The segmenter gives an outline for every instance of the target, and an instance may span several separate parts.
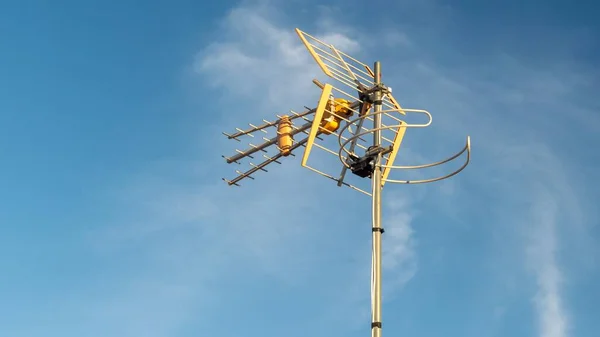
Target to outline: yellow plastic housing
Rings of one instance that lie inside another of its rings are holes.
[[[293,137],[291,134],[292,130],[292,123],[288,116],[282,116],[278,124],[278,128],[277,132],[278,138],[278,146],[280,153],[284,156],[289,156],[291,152],[291,148],[294,142]]]
[[[352,115],[352,111],[349,109],[350,101],[342,98],[335,98],[328,101],[325,109],[321,126],[324,130],[323,131],[324,134],[330,134],[334,132],[338,129],[340,125],[341,117],[347,118]]]

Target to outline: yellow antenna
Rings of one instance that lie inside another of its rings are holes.
[[[342,51],[296,28],[297,33],[309,52],[323,72],[333,81],[329,83],[314,82],[322,91],[316,106],[301,113],[290,111],[290,115],[278,116],[276,122],[263,120],[264,124],[257,126],[250,124],[247,130],[238,129],[235,134],[225,134],[228,138],[240,141],[240,137],[246,136],[253,137],[258,130],[265,134],[269,128],[277,130],[272,138],[263,137],[264,142],[258,145],[249,144],[250,148],[229,157],[224,157],[228,163],[238,163],[245,158],[251,158],[259,152],[267,153],[267,148],[276,146],[279,152],[271,157],[263,154],[265,160],[258,164],[248,163],[252,167],[244,172],[236,171],[239,175],[231,180],[223,179],[230,185],[239,186],[239,182],[246,178],[254,179],[253,174],[259,171],[266,171],[265,167],[274,162],[279,164],[282,157],[293,156],[299,147],[305,147],[301,162],[302,166],[337,182],[337,186],[347,186],[372,198],[372,238],[373,242],[371,286],[372,305],[371,336],[381,337],[381,300],[382,296],[381,277],[381,236],[384,232],[381,222],[381,195],[385,183],[415,184],[435,182],[455,175],[462,171],[470,162],[471,149],[469,137],[460,151],[446,159],[429,164],[408,166],[394,165],[407,128],[425,128],[432,123],[432,114],[426,110],[402,108],[392,94],[392,89],[381,82],[381,62],[375,62],[373,69]],[[391,170],[412,170],[440,166],[466,154],[465,162],[457,169],[442,176],[418,180],[390,179]],[[326,172],[332,167],[316,168],[309,162],[315,149],[336,157],[342,165],[337,167],[340,173]],[[347,181],[347,170],[357,177],[370,179],[370,191]],[[404,121],[407,113],[423,115],[427,120],[419,124],[411,124]],[[372,137],[372,141],[367,143],[366,136]]]

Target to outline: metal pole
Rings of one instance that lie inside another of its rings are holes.
[[[372,230],[372,257],[373,271],[372,280],[373,284],[372,295],[372,312],[371,337],[381,337],[382,324],[381,319],[382,294],[381,285],[381,238],[383,230],[381,226],[381,196],[382,186],[381,182],[382,176],[382,172],[380,166],[382,154],[378,154],[375,161],[375,168],[372,178],[373,219]],[[381,90],[374,91],[374,130],[375,128],[373,143],[374,147],[381,147],[381,131],[377,129],[380,129],[382,124],[381,119],[381,114],[377,114],[382,110],[382,102],[383,94]],[[375,85],[381,84],[381,65],[378,60],[374,65]]]

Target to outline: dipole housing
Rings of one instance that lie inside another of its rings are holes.
[[[250,168],[244,172],[236,171],[238,175],[230,180],[223,178],[229,185],[240,186],[239,182],[245,179],[255,179],[253,175],[259,171],[267,171],[266,167],[272,163],[281,164],[280,159],[293,155],[301,147],[305,147],[300,165],[336,182],[339,187],[345,186],[371,197],[372,207],[372,217],[371,320],[371,337],[381,337],[382,331],[382,235],[384,231],[381,219],[382,191],[385,183],[412,184],[430,183],[451,177],[462,171],[470,162],[471,147],[469,136],[463,149],[448,158],[429,164],[402,166],[394,164],[407,129],[412,128],[425,128],[431,124],[432,116],[427,110],[402,108],[392,94],[392,90],[381,82],[381,62],[375,62],[372,68],[333,46],[297,29],[298,36],[325,75],[332,81],[325,83],[313,79],[313,83],[322,91],[315,107],[300,113],[291,110],[289,115],[278,116],[276,121],[263,120],[263,124],[258,126],[251,124],[249,130],[236,129],[236,133],[224,135],[239,142],[241,137],[254,137],[257,132],[268,134],[267,129],[276,130],[272,138],[262,137],[264,141],[257,145],[250,143],[246,150],[237,150],[235,155],[225,158],[227,162],[241,164],[241,160],[248,158],[253,159],[257,153],[262,153],[265,160],[258,164],[249,163]],[[457,169],[441,176],[415,180],[404,180],[390,177],[392,171],[423,169],[442,165],[461,157],[465,157],[464,163]],[[336,157],[342,164],[339,173],[329,172],[333,167],[316,168],[309,160],[316,149]],[[415,124],[408,123],[404,120],[408,113],[427,117],[427,122]],[[348,176],[349,170],[357,181],[370,181],[370,190],[351,181]],[[268,156],[267,148],[276,147],[278,153]],[[367,141],[369,135],[373,136],[371,142]]]

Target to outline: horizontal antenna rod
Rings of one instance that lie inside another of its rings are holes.
[[[227,135],[228,139],[234,139],[241,136],[257,131],[273,126],[277,125],[279,121],[277,120],[278,121],[270,122],[266,123],[262,125],[254,127],[250,129],[242,131],[229,135]],[[311,109],[311,110],[298,114],[293,114],[295,115],[289,117],[290,120],[292,120],[303,117],[310,114],[315,112],[317,110],[315,109]]]
[[[262,144],[245,151],[226,159],[227,163],[235,162],[243,158],[274,144],[278,142],[278,137],[276,136],[266,142]],[[308,122],[303,125],[297,129],[293,130],[290,134],[292,136],[308,129],[312,126],[312,122]]]
[[[258,165],[254,166],[249,170],[230,181],[223,179],[230,185],[237,185],[238,182],[256,172],[261,170],[269,164],[276,161],[283,156],[280,152],[272,157]],[[290,149],[291,151],[305,144],[308,140],[308,138],[304,138],[293,145]]]

